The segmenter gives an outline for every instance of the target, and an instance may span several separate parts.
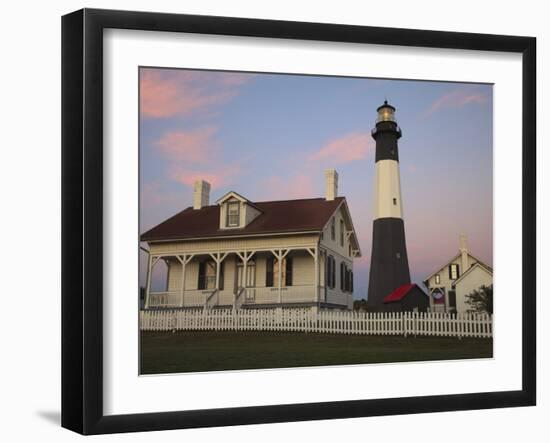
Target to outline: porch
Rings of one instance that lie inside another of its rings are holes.
[[[328,306],[344,309],[350,309],[352,305],[352,294],[327,288],[324,283],[325,251],[315,246],[303,248],[265,249],[187,253],[181,254],[149,254],[147,282],[144,309],[175,308],[252,308],[272,306]],[[167,267],[165,289],[161,291],[152,289],[152,275],[156,265],[163,260]]]

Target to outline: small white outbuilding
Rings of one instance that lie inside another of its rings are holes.
[[[430,310],[436,312],[447,312],[466,313],[471,307],[466,303],[467,299],[466,296],[476,290],[483,286],[489,286],[493,284],[493,269],[482,261],[470,253],[467,244],[466,236],[461,234],[459,253],[452,258],[444,265],[424,279],[424,283],[428,291],[430,302]]]

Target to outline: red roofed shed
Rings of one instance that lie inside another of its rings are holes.
[[[384,304],[386,307],[385,311],[410,311],[417,310],[420,312],[425,312],[429,306],[429,299],[427,294],[416,284],[410,283],[398,287],[384,298]]]

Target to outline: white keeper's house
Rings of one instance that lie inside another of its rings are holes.
[[[298,307],[352,309],[353,279],[353,261],[361,252],[346,199],[337,195],[338,175],[334,169],[325,170],[326,188],[325,198],[254,202],[235,192],[229,192],[217,200],[213,206],[209,204],[210,184],[199,179],[194,186],[194,204],[141,235],[141,241],[147,242],[149,250],[147,283],[145,293],[145,309],[172,308],[204,308],[231,307],[235,308]],[[165,290],[157,293],[151,290],[151,278],[153,267],[162,260],[168,268]]]
[[[466,313],[471,307],[466,303],[467,299],[466,296],[482,286],[489,286],[493,284],[493,269],[478,258],[472,255],[468,249],[466,236],[461,235],[459,252],[444,265],[425,279],[424,283],[428,290],[430,298],[430,308],[432,312],[445,312]]]

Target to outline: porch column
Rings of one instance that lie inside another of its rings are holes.
[[[307,248],[308,253],[312,256],[314,265],[314,280],[313,284],[314,290],[314,301],[319,305],[320,301],[319,278],[319,250],[318,246],[313,248]]]
[[[216,287],[217,295],[216,293],[217,300],[217,304],[219,304],[219,292],[220,272],[220,268],[221,264],[226,257],[227,257],[228,253],[224,253],[218,252],[216,253],[211,253],[210,256],[212,257],[216,264]]]
[[[145,305],[145,309],[149,309],[150,289],[151,285],[152,273],[155,265],[160,258],[161,257],[157,257],[153,258],[151,254],[149,254],[148,265],[147,275],[146,290]]]
[[[236,255],[242,260],[243,264],[243,268],[242,273],[243,283],[242,287],[244,287],[246,292],[247,284],[247,264],[248,262],[254,254],[254,251],[249,251],[245,250],[241,253],[242,252],[236,252]],[[236,305],[236,298],[237,294],[234,294],[234,308]],[[235,272],[238,272],[237,267]],[[237,287],[237,293],[238,291],[239,287],[238,289]]]
[[[280,250],[279,249],[277,258],[278,264],[278,303],[282,305],[282,289],[281,291],[282,285],[282,250]]]
[[[318,248],[315,248],[314,262],[315,270],[315,281],[314,285],[315,291],[315,297],[318,304],[319,306],[320,302],[319,281],[319,252]]]
[[[282,302],[282,264],[283,260],[290,251],[291,250],[287,250],[280,249],[276,250],[270,250],[270,252],[274,255],[277,260],[278,276],[278,303],[281,304]]]
[[[184,302],[185,284],[186,278],[186,266],[191,260],[194,256],[195,255],[185,255],[185,254],[181,256],[176,256],[176,257],[180,262],[182,266],[181,292],[180,301],[180,307],[184,307],[185,303]]]

